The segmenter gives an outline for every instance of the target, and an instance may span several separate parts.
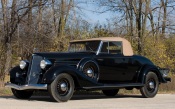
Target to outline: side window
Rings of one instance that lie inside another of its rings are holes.
[[[109,46],[108,49],[110,54],[122,54],[122,42],[120,41],[116,42],[109,42]]]
[[[101,49],[101,53],[108,53],[108,42],[103,42],[102,48]]]

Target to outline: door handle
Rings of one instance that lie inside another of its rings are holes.
[[[99,61],[104,61],[104,59],[96,59]]]

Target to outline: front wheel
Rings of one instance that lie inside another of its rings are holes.
[[[74,81],[72,77],[68,74],[64,73],[60,74],[59,74],[53,82],[48,86],[48,90],[52,99],[55,101],[60,102],[65,102],[69,100],[73,95],[74,91],[74,86],[75,88],[74,83]]]
[[[112,89],[110,90],[102,90],[103,94],[107,96],[115,96],[119,91],[119,89]]]
[[[13,89],[11,89],[14,96],[19,99],[29,99],[32,95],[34,91],[32,90],[18,90],[11,88]]]
[[[159,83],[157,75],[153,72],[149,72],[146,76],[146,79],[144,87],[141,88],[140,91],[143,97],[148,98],[152,98],[156,95],[158,91]]]

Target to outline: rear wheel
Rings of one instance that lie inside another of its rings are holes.
[[[58,75],[54,81],[48,86],[48,90],[52,99],[55,101],[60,102],[65,102],[69,100],[72,96],[74,92],[74,86],[75,88],[74,83],[74,81],[72,77],[68,74],[64,73],[63,73],[59,75]]]
[[[107,96],[114,96],[118,94],[119,90],[120,89],[114,89],[110,90],[102,90],[103,94]]]
[[[14,96],[19,99],[29,99],[32,95],[34,91],[32,90],[18,90],[11,88],[13,89],[11,89]]]
[[[146,79],[144,87],[141,88],[140,91],[143,97],[147,98],[151,98],[155,96],[156,95],[158,91],[159,83],[157,75],[153,72],[149,72],[146,76]]]

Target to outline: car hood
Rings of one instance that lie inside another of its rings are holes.
[[[72,58],[76,59],[76,58],[80,59],[79,58],[91,57],[95,55],[97,55],[93,52],[59,52],[61,53],[55,52],[50,52],[46,53],[42,52],[44,53],[35,53],[32,55],[36,55],[44,57],[42,58],[51,59],[59,59]]]

